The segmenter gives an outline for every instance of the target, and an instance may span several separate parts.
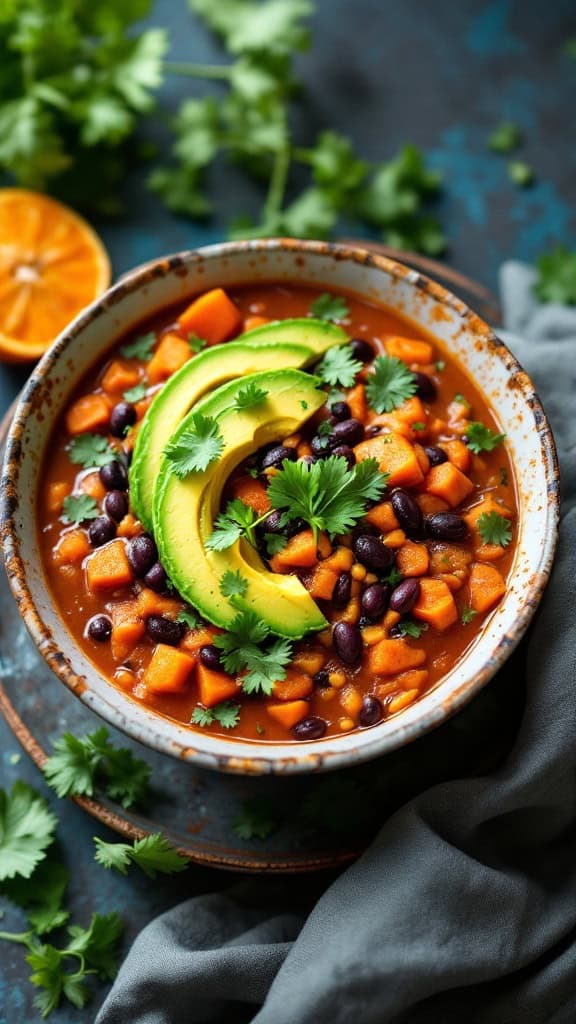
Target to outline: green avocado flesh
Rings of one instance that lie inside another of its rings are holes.
[[[179,594],[213,624],[228,627],[239,611],[219,591],[220,580],[227,570],[239,571],[249,584],[241,606],[252,609],[277,635],[295,638],[325,627],[327,621],[296,575],[283,575],[270,572],[252,547],[243,539],[225,551],[211,551],[205,547],[220,509],[222,491],[229,476],[239,463],[263,446],[292,434],[325,402],[326,394],[317,390],[318,379],[295,368],[254,374],[249,379],[269,393],[259,406],[240,411],[232,407],[236,394],[246,383],[246,378],[221,387],[194,408],[206,416],[217,416],[224,447],[220,459],[201,473],[193,473],[181,480],[171,470],[169,460],[163,459],[154,497],[154,532],[162,563]],[[176,440],[188,427],[190,414],[182,422],[172,440]]]
[[[206,349],[188,362],[167,381],[152,403],[143,420],[137,435],[130,472],[131,503],[137,515],[148,531],[153,529],[153,492],[162,459],[163,450],[184,416],[202,396],[223,384],[238,377],[264,370],[307,366],[331,347],[345,343],[348,335],[340,328],[325,321],[303,318],[280,321],[256,329],[243,335],[240,340]]]

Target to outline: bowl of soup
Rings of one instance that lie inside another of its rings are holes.
[[[503,343],[460,300],[414,270],[357,248],[281,239],[223,244],[158,260],[129,274],[75,320],[44,356],[23,390],[6,443],[2,505],[3,548],[10,585],[37,647],[61,681],[102,718],[153,748],[219,770],[248,773],[322,771],[375,757],[415,739],[455,712],[492,678],[525,632],[546,584],[553,557],[558,519],[558,476],[552,435],[532,383]]]

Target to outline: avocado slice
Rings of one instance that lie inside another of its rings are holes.
[[[307,366],[331,347],[345,343],[348,339],[345,331],[329,322],[307,318],[280,321],[258,328],[241,336],[240,340],[209,348],[188,362],[167,381],[150,406],[138,431],[130,471],[131,504],[147,531],[153,526],[152,496],[162,457],[162,451],[179,423],[199,398],[220,385],[239,376],[263,370]]]
[[[318,378],[294,369],[258,373],[222,386],[195,407],[206,416],[217,416],[224,447],[220,459],[202,473],[193,473],[181,480],[171,470],[169,461],[164,458],[154,494],[154,530],[162,563],[181,596],[215,624],[224,627],[231,623],[239,610],[220,594],[219,583],[226,570],[238,570],[249,583],[241,604],[251,609],[278,635],[295,638],[326,626],[325,618],[296,575],[281,575],[270,572],[250,544],[243,539],[224,551],[210,551],[205,545],[213,530],[214,521],[219,511],[223,488],[232,470],[249,455],[263,446],[295,432],[325,401],[325,393],[317,390]],[[267,399],[255,408],[239,411],[232,406],[235,398],[248,379],[268,392]],[[190,413],[183,421],[171,440],[176,440],[189,426]]]

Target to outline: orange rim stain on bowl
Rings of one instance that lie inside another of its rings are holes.
[[[109,258],[98,236],[82,218],[61,203],[40,194],[20,189],[0,189],[0,360],[7,362],[26,362],[39,358],[57,336],[78,313],[108,287],[111,275]]]

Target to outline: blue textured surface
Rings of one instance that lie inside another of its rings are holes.
[[[446,188],[438,209],[450,241],[449,263],[493,288],[499,263],[510,256],[532,261],[541,250],[559,241],[574,245],[576,236],[576,183],[573,123],[576,88],[576,63],[561,55],[563,40],[576,34],[575,0],[557,0],[545,6],[538,0],[515,3],[510,0],[437,0],[432,5],[409,0],[318,0],[313,56],[301,58],[301,71],[309,93],[299,122],[302,141],[329,125],[351,136],[362,154],[374,160],[390,156],[403,141],[414,141],[428,151],[432,164],[444,171]],[[175,881],[150,882],[135,873],[126,879],[103,872],[92,861],[92,835],[105,832],[73,805],[58,803],[61,842],[67,862],[75,866],[70,895],[74,914],[85,924],[91,910],[121,909],[131,936],[152,916],[187,895],[230,882],[232,878],[196,868]],[[219,240],[228,216],[255,208],[257,194],[230,170],[217,173],[217,219],[203,227],[171,217],[143,188],[138,174],[127,184],[127,214],[120,223],[96,224],[110,252],[116,274],[159,254]],[[0,953],[0,1024],[28,1024],[36,1018],[21,949],[3,944]],[[170,26],[174,40],[172,59],[221,60],[217,46],[187,14],[183,0],[157,0],[153,22]],[[537,182],[532,189],[518,190],[507,180],[506,159],[486,152],[485,138],[502,117],[519,122],[527,139],[520,156],[535,168]],[[18,777],[41,786],[37,771],[20,750],[6,726],[0,720],[0,784],[7,787]],[[25,378],[25,370],[1,367],[0,372],[0,411],[7,407]],[[50,1018],[57,1024],[79,1024],[93,1019],[96,1002],[83,1013],[63,1008]],[[203,88],[178,79],[164,87],[164,104],[172,109],[185,91]],[[17,913],[9,909],[2,925],[10,930],[21,925]],[[165,138],[159,119],[158,138]]]

